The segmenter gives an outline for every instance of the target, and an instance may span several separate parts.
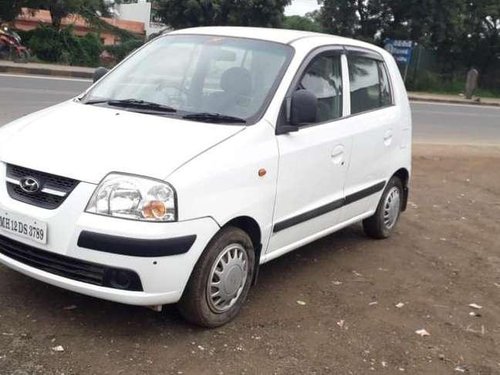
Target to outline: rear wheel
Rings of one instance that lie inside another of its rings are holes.
[[[255,264],[255,251],[251,240],[247,234],[239,228],[228,227],[221,230],[209,244],[195,266],[185,291],[178,306],[181,315],[187,320],[195,324],[206,327],[216,327],[228,323],[238,314],[246,298],[252,282],[252,277]]]
[[[392,177],[385,188],[374,215],[368,218],[363,221],[363,227],[366,234],[372,238],[381,239],[388,238],[391,234],[399,218],[402,206],[403,198],[403,186],[401,180],[397,177]]]

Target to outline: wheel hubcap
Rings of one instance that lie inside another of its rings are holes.
[[[239,244],[231,244],[224,249],[219,255],[213,265],[209,277],[207,287],[207,298],[210,308],[216,313],[222,313],[230,309],[236,302],[240,296],[243,290],[247,280],[247,274],[248,260],[246,250]]]
[[[386,197],[384,204],[384,224],[387,229],[392,229],[396,222],[398,218],[400,211],[400,192],[397,187],[393,187],[389,192]]]

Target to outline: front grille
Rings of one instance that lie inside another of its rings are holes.
[[[16,200],[29,204],[47,209],[54,209],[60,206],[77,185],[80,183],[76,180],[47,173],[26,168],[9,164],[7,167],[7,190],[10,197]],[[37,192],[32,193],[22,190],[18,182],[24,177],[31,177],[35,179],[39,182],[40,188]],[[48,189],[59,192],[61,195],[55,195],[42,189]]]
[[[54,209],[60,206],[65,199],[66,198],[41,192],[33,194],[28,193],[23,191],[20,186],[7,182],[7,190],[10,197],[19,201],[44,208],[50,209]]]
[[[133,271],[115,268],[110,267],[81,260],[46,251],[21,243],[0,235],[0,253],[10,258],[27,265],[47,272],[75,280],[95,285],[133,291],[142,291],[143,289],[139,276]],[[126,278],[126,282],[122,281]]]

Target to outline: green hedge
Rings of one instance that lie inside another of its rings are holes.
[[[464,93],[467,71],[464,70],[446,74],[442,73],[441,74],[425,70],[423,70],[412,76],[408,76],[406,83],[406,87],[410,91],[431,92],[449,94],[457,94]],[[500,97],[500,88],[485,88],[479,81],[479,86],[475,91],[473,95],[483,97]]]
[[[34,55],[39,59],[43,61],[73,65],[92,66],[99,66],[99,57],[103,49],[103,46],[98,36],[93,33],[89,33],[83,37],[78,37],[74,35],[72,26],[58,30],[50,26],[41,25],[36,29],[28,32],[20,33],[23,39],[23,43],[28,46]]]
[[[101,65],[100,60],[100,55],[104,49],[114,56],[116,62],[119,62],[134,50],[143,44],[143,40],[133,39],[128,39],[119,44],[110,46],[104,46],[100,40],[98,35],[94,33],[89,33],[82,37],[75,36],[73,27],[71,26],[58,30],[51,26],[41,25],[37,28],[30,31],[18,31],[25,45],[29,48],[36,59],[47,62],[71,65],[86,66],[95,67]]]

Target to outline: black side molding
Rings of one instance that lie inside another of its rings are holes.
[[[385,187],[385,182],[381,182],[379,183],[349,195],[345,197],[345,200],[344,205],[346,205],[350,204],[367,197],[380,191]]]
[[[309,220],[317,217],[342,207],[344,204],[344,199],[338,200],[304,213],[288,219],[277,223],[274,225],[273,232],[277,232],[288,228]]]
[[[77,245],[80,247],[100,251],[116,254],[140,257],[159,257],[183,254],[189,251],[196,239],[196,235],[192,235],[180,237],[163,239],[140,239],[102,234],[83,230],[80,234]]]
[[[275,233],[288,228],[338,209],[374,194],[384,189],[386,182],[382,181],[374,185],[349,195],[344,198],[331,202],[327,204],[280,222],[276,223],[273,228],[273,232]]]

